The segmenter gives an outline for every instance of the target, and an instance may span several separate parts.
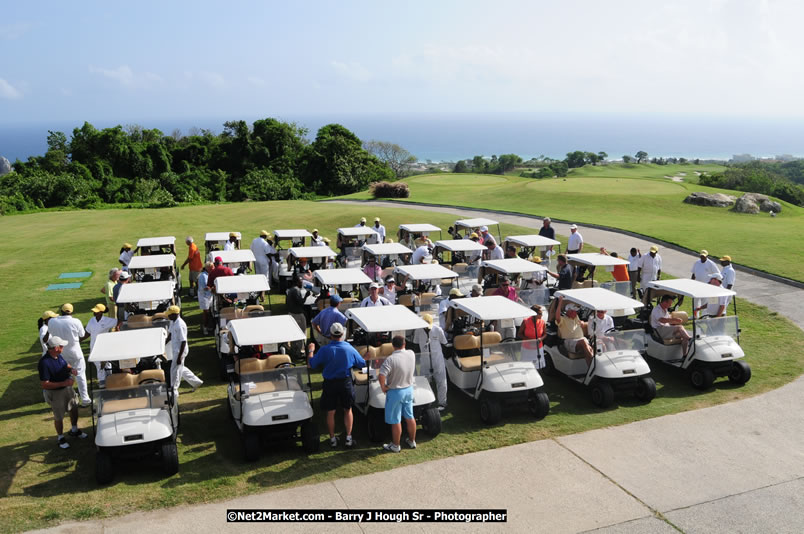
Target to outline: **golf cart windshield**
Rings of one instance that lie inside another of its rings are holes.
[[[146,409],[158,410],[162,409],[167,410],[169,407],[168,402],[167,385],[163,382],[147,383],[119,389],[102,389],[93,391],[93,397],[97,402],[95,410],[97,416],[103,416],[115,413]]]
[[[696,336],[701,338],[719,336],[728,336],[737,341],[739,334],[739,321],[737,316],[726,316],[722,317],[709,317],[695,320]]]
[[[244,393],[251,397],[258,395],[287,391],[308,391],[309,389],[306,380],[306,367],[281,367],[275,369],[252,372],[244,372],[240,374],[240,385]]]
[[[613,351],[622,351],[631,350],[645,352],[647,340],[646,332],[640,328],[634,330],[612,331],[604,333],[604,336],[595,336],[596,351],[597,353]]]
[[[549,302],[550,296],[548,287],[543,287],[541,288],[523,289],[519,290],[518,295],[520,299],[526,306],[530,307],[537,304],[545,307]]]
[[[467,334],[455,338],[456,356],[462,368],[466,370],[479,370],[483,366],[496,366],[514,362],[544,362],[544,357],[539,348],[538,340],[521,340],[502,342],[495,342],[501,338],[494,332],[486,332],[481,343],[480,336]],[[423,361],[427,360],[423,353]]]
[[[631,288],[631,283],[628,281],[621,282],[611,281],[609,282],[605,282],[600,285],[601,288],[609,290],[626,297],[632,297]]]

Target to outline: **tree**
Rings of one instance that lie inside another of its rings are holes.
[[[565,161],[569,168],[576,168],[583,167],[586,162],[586,153],[582,151],[576,151],[567,153],[567,157]]]
[[[416,159],[411,153],[397,144],[384,141],[372,140],[363,143],[363,148],[384,163],[393,171],[398,179],[407,175],[411,164],[415,163]]]
[[[596,154],[592,152],[586,152],[585,154],[585,158],[584,158],[586,162],[594,166],[597,164],[600,159],[597,154]]]
[[[566,162],[562,161],[558,161],[552,163],[548,166],[553,174],[558,177],[566,177],[568,173],[568,166]]]
[[[501,174],[505,172],[513,169],[523,161],[521,157],[515,154],[501,154],[498,159],[498,163]]]
[[[475,155],[472,160],[472,168],[473,172],[477,173],[481,173],[485,172],[488,168],[488,163],[481,155]]]
[[[637,164],[639,164],[646,160],[648,156],[648,153],[644,151],[638,151],[635,155],[635,159],[637,160]]]
[[[631,162],[632,158],[632,157],[628,155],[624,155],[623,154],[622,159],[625,164],[629,164]]]
[[[464,173],[468,172],[468,168],[467,164],[465,160],[459,160],[456,164],[454,168],[453,172],[458,173]]]
[[[597,154],[599,161],[605,161],[607,157],[608,159],[608,155],[607,153],[603,151],[599,151]]]

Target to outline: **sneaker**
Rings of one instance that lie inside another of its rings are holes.
[[[345,447],[350,448],[354,447],[356,444],[356,442],[351,435],[350,435],[346,437],[345,442]]]
[[[411,438],[407,437],[405,439],[406,444],[412,449],[416,449],[417,447],[417,445],[415,441],[410,439]]]
[[[337,436],[335,436],[330,438],[330,444],[332,448],[334,448],[338,446],[338,440]]]
[[[444,405],[440,405],[438,406],[438,410],[439,412],[443,412],[446,411],[447,407],[447,406],[445,403]]]
[[[386,451],[390,452],[397,453],[401,452],[401,447],[392,443],[388,443],[383,445],[383,449]]]
[[[74,430],[70,430],[68,433],[69,436],[78,438],[83,439],[87,438],[87,434],[81,430],[80,429],[76,429]]]
[[[58,438],[58,446],[62,449],[66,449],[70,448],[70,444],[67,442],[66,438],[62,436],[63,437]]]
[[[192,393],[195,393],[203,384],[203,382],[200,383],[200,384],[193,386],[192,387]]]

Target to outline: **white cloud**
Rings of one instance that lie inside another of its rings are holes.
[[[14,23],[0,26],[0,40],[15,40],[19,38],[30,30],[31,25],[26,23]]]
[[[207,71],[200,71],[198,74],[199,79],[206,84],[211,87],[216,88],[221,88],[225,86],[226,82],[223,76],[217,72]]]
[[[357,62],[350,62],[346,63],[334,60],[330,61],[330,65],[337,74],[342,77],[353,81],[362,82],[366,82],[372,79],[372,75],[370,71]]]
[[[127,65],[122,65],[113,69],[108,69],[89,65],[89,73],[97,74],[117,82],[124,87],[149,87],[163,80],[160,76],[151,72],[136,73]]]
[[[18,99],[22,97],[22,94],[20,90],[16,88],[4,79],[0,77],[0,98],[11,99]]]

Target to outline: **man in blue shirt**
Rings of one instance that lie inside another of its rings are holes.
[[[74,377],[77,373],[64,359],[61,354],[63,349],[69,342],[55,335],[51,335],[47,342],[47,353],[39,359],[38,369],[41,387],[44,391],[44,397],[51,407],[54,415],[54,424],[58,437],[59,448],[66,449],[70,447],[63,434],[63,417],[69,412],[72,427],[68,435],[73,437],[86,438],[87,434],[83,432],[77,427],[78,417],[78,407],[75,390],[73,389]]]
[[[338,439],[335,435],[335,412],[339,404],[343,409],[346,435],[345,442],[345,447],[353,447],[356,443],[352,436],[353,417],[352,408],[355,396],[352,382],[351,369],[366,367],[366,362],[354,348],[342,339],[345,332],[344,326],[336,321],[329,329],[331,343],[319,349],[318,353],[313,356],[314,344],[308,345],[308,365],[312,368],[323,367],[322,374],[324,379],[322,389],[321,406],[327,413],[326,417],[331,446],[335,448],[338,444]]]
[[[328,337],[330,332],[331,326],[335,323],[346,324],[346,316],[338,310],[338,306],[343,300],[339,295],[335,294],[330,297],[330,307],[323,310],[316,315],[312,320],[314,339],[321,346],[327,345],[330,341]]]

